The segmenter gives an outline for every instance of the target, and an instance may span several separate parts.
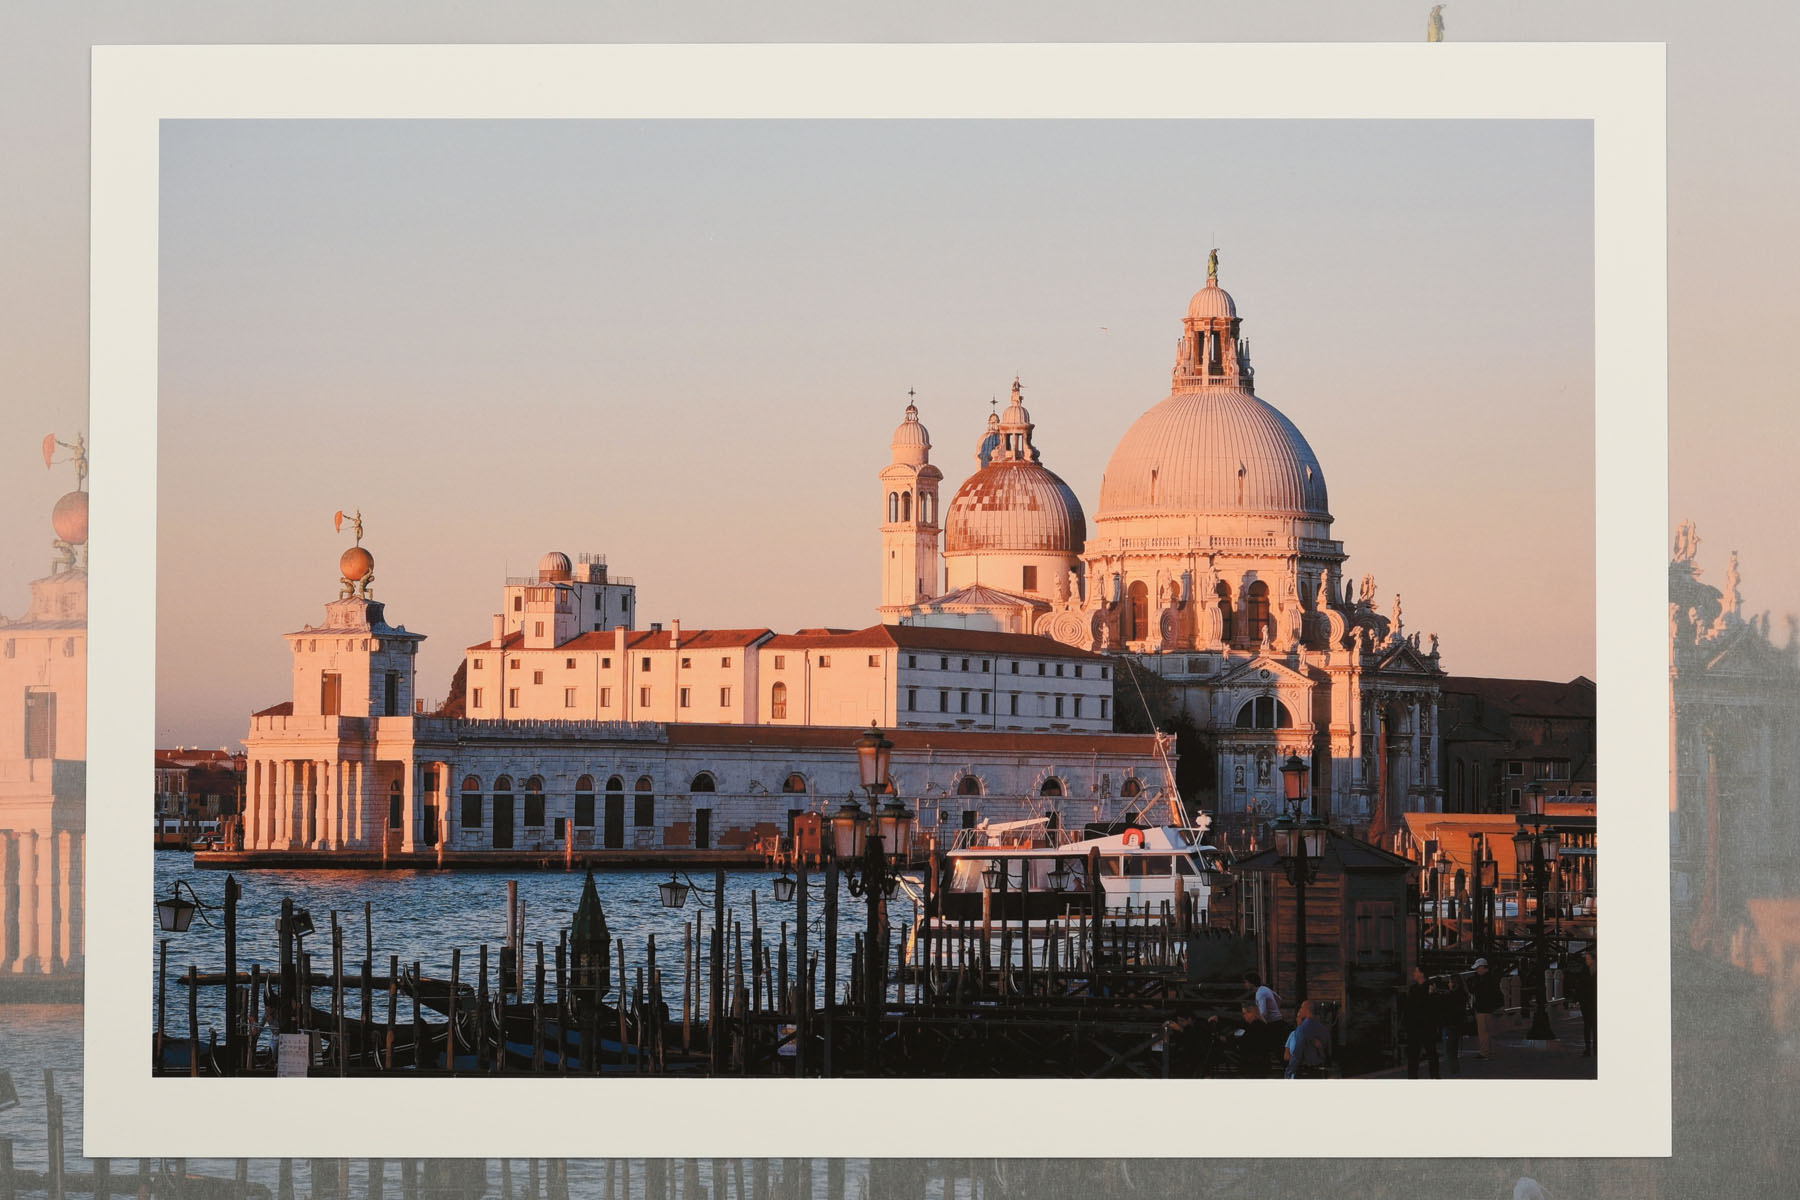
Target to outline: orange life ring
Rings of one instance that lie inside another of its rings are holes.
[[[1122,837],[1122,845],[1142,847],[1145,841],[1142,829],[1131,828],[1125,831]]]

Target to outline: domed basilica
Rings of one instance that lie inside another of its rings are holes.
[[[1397,827],[1402,811],[1441,811],[1438,645],[1406,632],[1398,594],[1388,615],[1378,612],[1374,577],[1348,578],[1343,543],[1334,539],[1325,477],[1318,457],[1294,423],[1254,392],[1254,372],[1235,301],[1218,283],[1216,255],[1183,320],[1169,396],[1140,416],[1119,442],[1107,466],[1091,531],[1075,492],[1043,463],[1018,380],[1005,410],[990,416],[976,451],[977,469],[958,489],[938,523],[939,469],[930,462],[931,439],[911,404],[894,437],[892,461],[883,471],[883,621],[1042,635],[1080,649],[1122,654],[1161,677],[1212,756],[1212,794],[1189,798],[1221,815],[1268,813],[1279,801],[1281,764],[1294,754],[1311,764],[1311,792],[1320,814],[1379,833]],[[1139,703],[1122,680],[1117,704]]]

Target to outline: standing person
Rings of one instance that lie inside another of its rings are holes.
[[[1279,1000],[1274,990],[1262,982],[1258,973],[1253,971],[1245,974],[1244,979],[1246,986],[1254,992],[1254,1003],[1263,1021],[1271,1025],[1279,1024],[1282,1020],[1282,1015]]]
[[[1434,982],[1434,996],[1437,1006],[1442,1034],[1444,1052],[1450,1075],[1460,1076],[1460,1045],[1467,1022],[1470,997],[1458,976],[1439,977]]]
[[[1299,1022],[1288,1038],[1284,1053],[1286,1060],[1285,1077],[1290,1079],[1319,1074],[1327,1060],[1329,1034],[1322,1022],[1316,1020],[1311,1000],[1301,1001],[1297,1013]]]
[[[1570,974],[1569,998],[1575,1001],[1581,1012],[1585,1046],[1583,1055],[1591,1057],[1595,1054],[1596,1034],[1597,963],[1594,950],[1590,948],[1583,956],[1584,969]]]
[[[1273,1027],[1261,1019],[1259,1010],[1253,1001],[1241,1005],[1242,1028],[1232,1035],[1233,1052],[1241,1075],[1245,1077],[1261,1078],[1268,1076],[1273,1047],[1278,1038]]]
[[[1440,1010],[1422,968],[1415,965],[1412,971],[1412,979],[1403,996],[1403,1026],[1407,1043],[1407,1078],[1416,1079],[1419,1075],[1419,1061],[1422,1056],[1428,1059],[1430,1078],[1441,1078],[1438,1046],[1441,1024]]]
[[[1474,975],[1467,981],[1476,1018],[1476,1030],[1478,1042],[1478,1058],[1484,1061],[1491,1059],[1491,1028],[1493,1015],[1503,1004],[1498,977],[1493,974],[1486,958],[1478,958],[1474,965]]]

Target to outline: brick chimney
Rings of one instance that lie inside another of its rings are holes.
[[[505,617],[503,613],[493,615],[493,630],[491,644],[492,648],[499,648],[503,646],[505,629]]]

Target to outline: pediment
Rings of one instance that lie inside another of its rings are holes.
[[[1282,661],[1273,657],[1260,655],[1229,667],[1217,677],[1217,684],[1222,687],[1253,687],[1310,686],[1313,681],[1309,676],[1297,671]]]
[[[1432,662],[1430,658],[1405,640],[1396,645],[1381,651],[1373,670],[1380,673],[1397,674],[1436,675],[1442,674],[1441,669]]]
[[[1766,676],[1778,673],[1783,665],[1779,652],[1767,642],[1747,624],[1740,624],[1726,636],[1725,645],[1707,661],[1705,669],[1708,675],[1751,676]]]

